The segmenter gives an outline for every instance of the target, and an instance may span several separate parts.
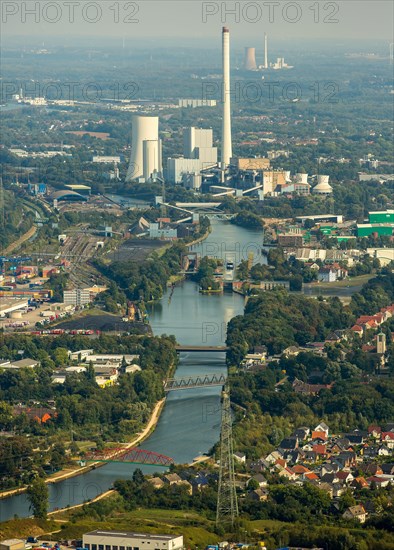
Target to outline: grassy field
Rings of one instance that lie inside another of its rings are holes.
[[[26,538],[29,536],[39,536],[52,531],[59,529],[59,523],[57,523],[52,520],[44,520],[28,519],[16,519],[1,523],[0,524],[0,540],[17,537],[20,538]]]
[[[79,538],[84,533],[96,529],[121,530],[141,531],[151,533],[183,534],[185,542],[188,546],[203,548],[217,539],[217,535],[213,534],[214,522],[207,519],[197,513],[180,510],[154,509],[140,509],[128,512],[114,512],[105,519],[82,518],[74,522],[72,518],[74,514],[70,512],[58,515],[56,519],[70,519],[68,523],[61,523],[61,538]]]
[[[323,282],[306,284],[305,286],[311,289],[319,289],[330,290],[335,291],[335,289],[344,289],[348,288],[350,289],[364,285],[367,281],[375,276],[374,274],[367,274],[343,280],[339,280],[331,283],[327,283]]]

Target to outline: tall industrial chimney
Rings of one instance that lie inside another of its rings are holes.
[[[267,33],[264,33],[265,46],[264,53],[264,69],[268,69],[268,42]]]
[[[256,61],[255,56],[255,48],[250,47],[246,47],[245,49],[244,68],[249,71],[253,71],[257,69]]]
[[[231,92],[230,87],[230,38],[229,29],[223,26],[222,33],[222,44],[223,66],[223,90],[222,94],[223,104],[222,135],[221,162],[224,167],[229,166],[232,155],[231,121],[231,115],[230,96]]]

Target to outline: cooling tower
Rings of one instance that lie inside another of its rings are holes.
[[[230,38],[229,29],[223,26],[222,33],[222,51],[223,73],[223,109],[222,132],[222,139],[221,160],[223,167],[229,166],[232,155],[231,123],[231,113],[230,96],[231,92],[230,87]]]
[[[130,162],[126,178],[127,182],[135,180],[144,175],[144,160],[143,141],[154,141],[158,142],[158,131],[159,121],[158,117],[152,117],[136,115],[132,117],[132,140]],[[161,163],[160,154],[157,159],[157,164],[154,168],[161,174]]]
[[[161,140],[143,140],[143,176],[145,180],[149,180],[154,172],[160,172],[159,168],[160,164],[160,158]]]
[[[256,70],[257,68],[255,56],[255,48],[250,47],[246,47],[245,50],[244,66],[245,70],[252,71]]]
[[[320,184],[328,184],[329,182],[329,175],[318,175],[317,178],[317,183]]]
[[[308,174],[304,173],[297,173],[296,176],[296,183],[308,184]]]

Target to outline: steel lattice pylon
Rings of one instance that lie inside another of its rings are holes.
[[[232,433],[232,421],[230,403],[229,387],[227,385],[223,388],[222,397],[221,432],[220,441],[220,467],[217,504],[216,526],[227,524],[234,525],[235,519],[239,516],[235,484],[234,463]]]

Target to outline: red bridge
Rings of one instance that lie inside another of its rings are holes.
[[[107,462],[130,463],[152,465],[168,466],[174,463],[173,459],[169,457],[152,451],[148,451],[138,448],[132,448],[128,449],[122,448],[111,448],[100,451],[94,451],[90,453],[82,460],[89,462]]]

